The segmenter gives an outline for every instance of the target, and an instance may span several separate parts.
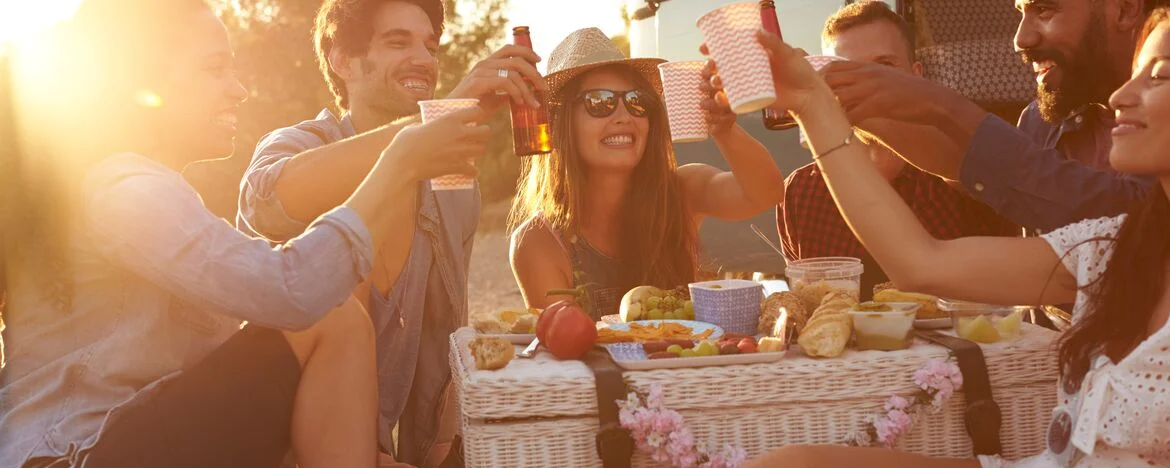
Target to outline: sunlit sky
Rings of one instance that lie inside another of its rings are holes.
[[[624,25],[619,11],[625,0],[510,0],[508,13],[509,27],[524,25],[530,26],[534,51],[547,61],[554,47],[572,31],[587,27],[598,27],[611,37],[624,32]],[[540,63],[537,68],[545,73],[545,63]]]

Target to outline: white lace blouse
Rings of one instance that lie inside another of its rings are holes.
[[[1170,466],[1170,327],[1162,326],[1118,363],[1113,363],[1106,356],[1098,356],[1079,386],[1073,380],[1062,381],[1058,389],[1058,400],[1047,435],[1047,450],[1042,454],[1012,463],[984,460],[985,465],[1025,468],[1042,467],[1091,467]],[[1091,240],[1115,238],[1124,219],[1123,215],[1117,217],[1088,220],[1068,226],[1043,236],[1059,257],[1063,255],[1063,265],[1076,277],[1079,288],[1073,321],[1085,316],[1089,302],[1085,288],[1095,282],[1104,271],[1113,251],[1113,242]]]

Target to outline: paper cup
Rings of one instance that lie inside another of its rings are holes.
[[[662,79],[665,102],[672,141],[678,143],[704,141],[710,136],[706,113],[699,104],[707,97],[699,88],[703,81],[702,72],[706,61],[679,61],[659,64],[658,66]]]
[[[756,36],[762,25],[759,5],[755,2],[744,2],[725,5],[703,15],[696,21],[711,55],[716,64],[732,109],[735,113],[744,114],[760,110],[775,102],[776,96],[768,55]]]
[[[423,123],[440,118],[452,112],[472,107],[478,105],[479,99],[438,99],[436,100],[426,100],[418,102],[421,112],[421,116]],[[431,179],[432,190],[438,191],[443,190],[465,190],[474,188],[475,178],[464,175],[454,174]]]
[[[846,61],[847,59],[835,56],[821,55],[809,55],[804,58],[813,66],[814,70],[819,71],[829,64],[836,61]],[[802,148],[809,149],[809,147],[805,133],[801,127],[799,133],[799,143]]]

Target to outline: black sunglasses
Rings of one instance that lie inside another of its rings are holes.
[[[645,117],[649,111],[649,107],[652,101],[646,92],[636,89],[623,92],[605,89],[589,89],[578,94],[578,99],[583,102],[586,112],[594,118],[605,118],[610,116],[617,110],[618,100],[622,101],[629,114],[635,117]]]

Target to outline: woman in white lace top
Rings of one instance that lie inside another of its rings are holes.
[[[1162,86],[1170,80],[1170,7],[1161,7],[1151,14],[1140,40],[1131,78],[1109,98],[1117,119],[1110,161],[1114,168],[1125,173],[1152,175],[1160,179],[1160,190],[1154,190],[1146,204],[1122,216],[1082,221],[1039,238],[966,238],[943,242],[932,238],[868,160],[863,146],[853,142],[851,125],[825,84],[793,50],[771,35],[760,38],[771,53],[780,105],[793,111],[808,136],[812,152],[846,220],[871,253],[900,288],[966,300],[1003,304],[1076,302],[1073,326],[1059,341],[1060,397],[1049,427],[1045,452],[1013,463],[996,457],[959,460],[940,460],[888,450],[838,447],[785,447],[756,461],[757,466],[858,466],[1027,467],[1170,466],[1170,328],[1166,325],[1170,302],[1170,222],[1170,86]]]

